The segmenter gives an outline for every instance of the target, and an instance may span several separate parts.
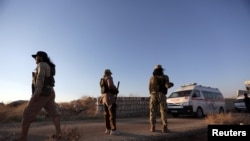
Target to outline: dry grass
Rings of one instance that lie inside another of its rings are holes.
[[[66,103],[57,103],[58,107],[62,114],[62,119],[60,120],[74,120],[85,119],[94,118],[96,113],[96,105],[95,105],[97,100],[96,98],[86,97],[81,97],[83,98],[77,100]],[[1,104],[0,107],[0,113],[1,117],[0,119],[0,123],[17,122],[21,122],[23,112],[28,102],[24,102],[20,104],[5,104]],[[63,141],[77,141],[81,138],[82,140],[84,133],[81,128],[75,127],[70,128],[66,127],[65,126],[62,130],[62,135],[60,140]],[[43,121],[50,120],[47,115],[46,111],[42,110],[36,117],[36,121]],[[52,137],[54,135],[50,135],[45,141],[55,141],[58,140]]]
[[[62,120],[77,120],[81,119],[94,118],[96,113],[96,105],[95,105],[97,100],[96,98],[86,97],[82,97],[82,98],[77,100],[66,103],[57,103],[59,111],[62,113]],[[0,123],[13,122],[21,122],[23,111],[27,104],[27,102],[24,102],[18,105],[6,104],[1,104],[0,107],[0,113],[1,117],[0,119]],[[36,119],[36,121],[41,121],[50,120],[46,112],[42,110],[37,116]]]
[[[16,107],[15,106],[7,105],[0,105],[0,116],[1,114],[0,122],[17,122],[21,121],[23,112],[24,109],[27,104],[27,102],[25,102],[20,105]]]
[[[250,119],[249,114],[243,113],[234,113],[228,112],[230,113],[220,114],[209,114],[205,119],[205,120],[207,124],[211,124],[228,125],[233,125],[246,124],[250,124],[250,120],[248,119]]]
[[[233,125],[246,124],[250,124],[250,118],[249,114],[243,113],[235,113],[227,112],[229,113],[221,114],[210,114],[205,117],[205,120],[206,124],[226,125]],[[187,137],[175,138],[173,141],[207,141],[207,131],[203,130],[205,131],[200,131],[196,134],[197,133],[189,135]]]
[[[62,120],[74,120],[94,118],[96,113],[96,103],[97,99],[89,97],[81,97],[83,98],[67,103],[58,103],[58,107],[59,109],[62,113]],[[248,114],[244,113],[235,113],[227,112],[229,113],[221,114],[210,114],[205,117],[205,122],[208,124],[233,125],[246,124],[250,124],[250,118]],[[9,122],[20,122],[22,118],[23,111],[26,105],[27,105],[27,101],[17,106],[0,104],[0,113],[1,117],[0,119],[0,123]],[[70,128],[66,127],[65,126],[62,130],[62,136],[60,140],[63,141],[67,141],[69,140],[74,141],[78,141],[83,138],[84,138],[84,132],[81,128],[75,127]],[[204,133],[200,133],[196,135],[189,136],[190,141],[197,140],[197,139],[201,140],[206,141],[207,137],[207,133],[205,131]],[[46,114],[47,113],[42,112],[38,115],[36,120],[43,121],[43,120],[47,120],[49,119]],[[51,135],[44,141],[55,141],[57,140],[51,137],[53,135]],[[181,140],[176,139],[174,140],[179,141],[183,141],[180,139]]]
[[[60,141],[79,141],[81,138],[82,140],[83,134],[82,128],[81,130],[79,127],[68,128],[66,127],[62,129],[62,136],[60,137]],[[48,136],[48,138],[44,141],[56,141],[58,140],[52,137],[53,136]]]

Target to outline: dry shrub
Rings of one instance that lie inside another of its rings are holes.
[[[5,121],[7,118],[7,112],[10,111],[10,108],[5,105],[1,105],[0,108],[0,116],[1,114],[0,122],[5,122]]]
[[[86,111],[85,112],[86,116],[90,117],[95,116],[96,112],[96,105],[97,99],[96,98],[86,97],[81,99],[82,101],[82,106],[85,107]]]
[[[20,105],[15,107],[15,106],[8,105],[4,105],[0,106],[0,116],[1,114],[0,122],[8,122],[13,121],[18,122],[16,121],[21,121],[23,112],[25,107],[27,104],[27,102],[25,102],[21,104]]]
[[[96,98],[88,97],[81,97],[83,98],[70,102],[72,105],[73,109],[72,109],[75,114],[78,114],[82,116],[83,117],[91,117],[95,116],[96,112],[96,104],[97,100]]]
[[[85,118],[94,118],[96,115],[96,104],[97,100],[96,98],[88,97],[82,97],[81,99],[75,100],[71,102],[66,102],[58,103],[58,108],[62,115],[61,116],[61,120],[77,120]],[[15,103],[15,104],[11,104],[3,105],[5,104],[0,104],[0,116],[1,114],[0,122],[20,122],[22,118],[22,116],[24,109],[27,104],[28,101],[27,101],[20,104],[16,104],[18,102],[12,102]],[[48,113],[42,110],[36,117],[36,121],[42,121],[47,120],[49,119],[47,114]]]
[[[228,112],[230,113],[220,114],[208,114],[208,115],[205,119],[205,120],[207,124],[211,124],[228,125],[233,125],[246,124],[250,124],[249,117],[249,115],[244,113],[234,113]]]
[[[63,102],[58,104],[59,106],[59,110],[61,113],[61,120],[71,120],[72,115],[74,115],[73,111],[73,107],[71,103],[66,102]]]
[[[59,110],[60,110],[62,114],[61,118],[63,119],[61,120],[76,120],[86,118],[91,118],[96,116],[96,104],[97,100],[96,98],[88,97],[83,97],[80,99],[69,102],[63,102],[58,104],[59,106]]]
[[[77,127],[67,128],[69,127],[64,127],[62,130],[62,136],[60,137],[60,141],[79,141],[82,137],[83,132],[82,129],[81,129]],[[53,138],[53,135],[52,135],[48,137],[49,138],[44,141],[55,141],[58,139]]]

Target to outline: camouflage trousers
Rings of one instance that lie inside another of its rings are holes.
[[[104,116],[106,129],[112,130],[116,130],[116,103],[114,103],[110,106],[104,105]]]
[[[162,125],[167,125],[165,126],[169,125],[167,123],[167,117],[166,113],[167,109],[166,99],[166,95],[165,95],[161,93],[151,93],[150,98],[149,108],[150,110],[150,115],[149,120],[151,125],[156,124],[156,118],[158,113],[160,112],[161,119]]]

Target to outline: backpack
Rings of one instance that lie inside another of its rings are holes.
[[[51,71],[50,72],[50,76],[55,76],[56,70],[55,69],[55,65],[50,65]]]
[[[150,90],[153,92],[158,92],[159,91],[158,78],[157,76],[153,76],[150,81]]]
[[[55,65],[50,65],[51,70],[50,73],[50,86],[55,86],[55,81],[54,77],[56,72]]]
[[[166,78],[165,80],[164,76],[153,76],[152,80],[151,81],[151,87],[152,91],[157,92],[161,92],[166,95],[167,93],[167,89],[165,85],[166,83]]]
[[[54,65],[50,65],[50,77],[45,77],[44,85],[47,86],[49,86],[54,87],[55,85],[55,78],[54,80],[55,72],[55,66]]]
[[[159,85],[160,86],[159,90],[165,95],[167,94],[168,88],[166,86],[167,81],[164,75],[162,76],[160,76]]]

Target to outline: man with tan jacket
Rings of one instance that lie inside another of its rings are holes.
[[[104,117],[106,130],[105,133],[107,134],[114,135],[119,134],[121,133],[117,130],[116,123],[116,107],[117,109],[116,102],[116,96],[118,93],[119,92],[117,88],[114,84],[113,82],[112,73],[109,68],[104,71],[104,74],[100,81],[101,93],[100,103],[103,104],[104,108]]]

